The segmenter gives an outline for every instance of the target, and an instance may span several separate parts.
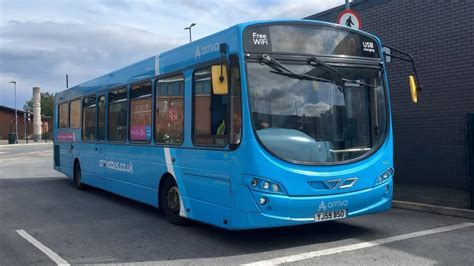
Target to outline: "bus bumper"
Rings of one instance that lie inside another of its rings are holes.
[[[230,227],[235,230],[272,227],[286,226],[315,223],[315,217],[316,213],[321,212],[335,211],[345,209],[347,214],[347,218],[384,211],[391,208],[393,192],[393,182],[391,178],[388,181],[374,187],[358,191],[333,195],[317,196],[291,196],[272,194],[253,191],[250,192],[256,207],[255,211],[234,209]],[[264,205],[258,204],[260,197],[265,197],[268,202]],[[245,187],[240,189],[249,189]]]

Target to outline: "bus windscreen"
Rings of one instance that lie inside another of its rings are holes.
[[[331,55],[353,56],[357,57],[380,58],[379,48],[375,40],[367,36],[343,29],[325,26],[297,24],[298,25],[270,25],[247,28],[244,34],[244,48],[246,53],[273,53],[296,54]]]

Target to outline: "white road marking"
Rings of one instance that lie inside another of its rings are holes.
[[[305,260],[328,255],[331,255],[344,252],[357,250],[372,247],[409,239],[424,236],[440,233],[456,230],[468,227],[474,226],[474,223],[465,222],[467,223],[462,223],[425,230],[401,235],[365,242],[358,243],[339,247],[332,248],[310,252],[293,255],[250,263],[242,265],[258,266],[263,265],[275,265]]]
[[[16,230],[16,232],[30,243],[41,251],[54,261],[57,265],[62,265],[67,266],[65,265],[70,265],[67,261],[63,259],[57,254],[49,248],[44,245],[29,234],[26,231],[22,230]]]

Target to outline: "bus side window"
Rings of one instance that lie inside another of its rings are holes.
[[[58,120],[58,127],[61,128],[68,128],[69,126],[69,103],[66,102],[59,105],[59,110],[58,115],[59,113]]]
[[[230,143],[238,145],[241,141],[242,129],[242,113],[241,90],[241,83],[239,65],[238,57],[235,55],[230,55],[230,86],[231,92],[230,97],[231,105],[230,103],[231,112],[230,139]]]
[[[130,125],[129,134],[131,142],[145,143],[149,143],[151,141],[152,111],[152,89],[151,82],[146,82],[131,86],[130,101]]]
[[[156,83],[156,92],[155,136],[155,142],[159,144],[181,144],[183,140],[184,102],[184,76],[181,74],[160,79]]]
[[[212,93],[211,72],[211,67],[205,67],[195,71],[193,75],[193,133],[192,137],[194,146],[205,146],[226,147],[228,140],[228,103],[229,99],[227,94],[223,95],[216,95]]]
[[[80,128],[81,126],[81,100],[79,99],[70,102],[70,119],[69,117],[70,123],[70,128]]]
[[[97,140],[105,140],[105,112],[106,108],[105,103],[105,96],[100,96],[98,99],[98,113],[97,118],[98,122],[97,124],[98,128],[97,133]]]
[[[108,99],[109,104],[108,105],[108,141],[124,142],[126,140],[127,132],[127,88],[122,88],[109,92]]]
[[[90,97],[85,97],[83,100],[83,124],[82,128],[83,140],[87,140],[91,141],[95,140],[96,117],[96,97],[94,96],[88,96]]]

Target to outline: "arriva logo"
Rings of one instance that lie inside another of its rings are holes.
[[[195,60],[200,59],[202,58],[200,57],[213,52],[218,52],[219,50],[219,43],[215,42],[217,43],[211,44],[209,44],[205,46],[197,46],[195,52]]]
[[[326,211],[327,208],[325,202],[323,201],[322,200],[319,206],[318,211],[318,212],[321,211]]]
[[[200,59],[201,59],[201,55],[200,48],[199,46],[196,47],[195,56],[195,60],[199,58]]]
[[[339,200],[335,201],[332,201],[327,203],[327,204],[323,201],[322,200],[318,208],[318,212],[323,211],[327,211],[325,210],[339,207],[344,207],[348,206],[349,203],[348,200]]]

